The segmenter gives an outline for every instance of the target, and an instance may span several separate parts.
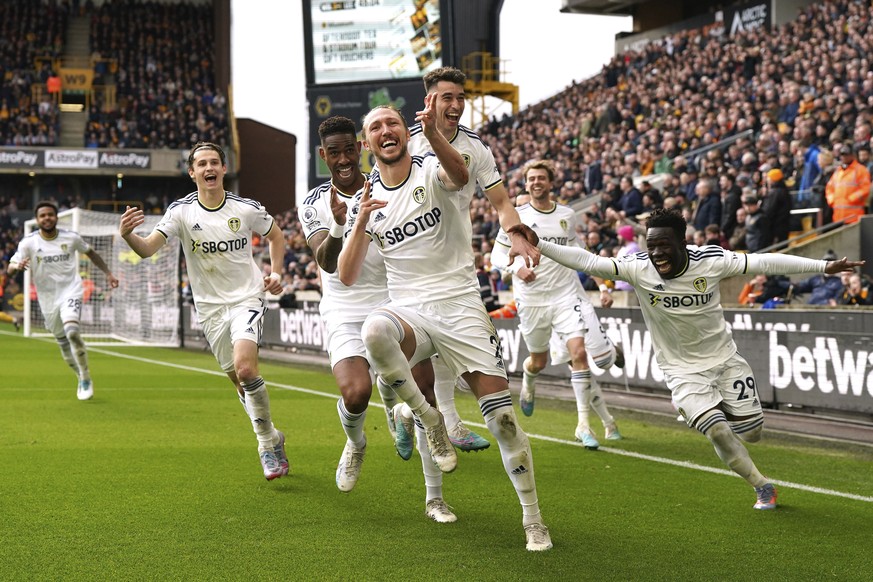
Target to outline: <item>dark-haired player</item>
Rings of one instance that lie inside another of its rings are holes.
[[[690,246],[685,243],[686,221],[676,209],[656,209],[648,219],[646,238],[648,251],[616,259],[597,256],[581,248],[567,247],[540,240],[528,226],[520,225],[510,230],[523,233],[529,242],[537,244],[543,255],[569,267],[605,278],[625,280],[632,285],[639,299],[642,313],[651,334],[657,362],[663,372],[674,402],[689,426],[697,429],[709,439],[722,461],[755,488],[757,498],[754,508],[764,510],[776,508],[776,491],[774,485],[760,473],[741,441],[754,442],[760,440],[764,419],[751,367],[739,353],[723,316],[719,286],[722,279],[739,275],[763,274],[836,273],[852,269],[864,263],[845,259],[827,261],[777,254],[740,254],[715,246]],[[517,255],[514,240],[511,257]]]
[[[111,288],[117,288],[119,283],[101,256],[76,232],[57,228],[58,216],[57,206],[53,202],[42,201],[34,208],[38,229],[22,239],[16,252],[10,260],[7,271],[11,276],[30,267],[34,284],[38,291],[38,301],[44,317],[46,329],[54,335],[66,362],[78,376],[77,399],[88,400],[93,397],[93,385],[89,370],[86,346],[80,332],[80,318],[83,296],[83,283],[78,271],[77,251],[87,255],[98,268],[105,273]]]

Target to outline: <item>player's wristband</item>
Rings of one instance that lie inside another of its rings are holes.
[[[281,280],[281,276],[279,273],[275,272],[271,272],[269,276],[269,278],[276,281],[280,281]]]
[[[329,235],[333,238],[339,239],[343,239],[345,231],[345,225],[337,224],[339,223],[334,222],[331,227],[329,231]]]
[[[599,286],[599,290],[602,292],[609,292],[609,288],[608,286],[604,284],[600,284]]]

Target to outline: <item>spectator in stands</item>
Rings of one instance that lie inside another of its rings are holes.
[[[777,167],[766,172],[765,183],[763,193],[762,209],[769,219],[772,237],[766,246],[788,240],[791,217],[792,204],[790,195],[785,185],[783,171]]]
[[[848,275],[848,282],[844,284],[844,288],[836,303],[840,305],[847,305],[866,306],[873,305],[873,295],[870,291],[870,286],[866,283],[861,275],[857,273],[853,273]]]
[[[761,202],[756,195],[745,195],[743,199],[743,206],[746,212],[746,217],[745,222],[746,226],[745,245],[747,251],[753,253],[770,246],[773,240],[771,227],[769,217],[761,210]]]
[[[642,193],[634,186],[631,178],[627,176],[620,178],[619,186],[621,193],[618,202],[618,209],[622,217],[633,219],[643,211]]]
[[[758,274],[745,284],[740,293],[738,300],[740,304],[750,306],[757,304],[760,305],[776,298],[784,298],[787,294],[790,287],[790,281],[783,276],[770,276],[763,274]]]
[[[728,239],[729,249],[736,251],[747,251],[746,241],[747,225],[747,212],[745,207],[741,206],[736,212],[737,222],[732,235]]]
[[[833,222],[843,221],[847,224],[855,223],[865,212],[870,194],[871,178],[868,170],[855,159],[854,146],[851,142],[847,141],[840,146],[839,152],[841,161],[826,186],[826,199],[828,204],[833,210]]]
[[[631,255],[640,252],[641,249],[636,240],[636,235],[634,227],[630,225],[624,225],[619,228],[617,234],[620,242],[620,246],[617,250],[616,254],[616,258],[620,258],[624,256]],[[629,291],[633,288],[624,281],[615,281],[613,288],[620,291]]]
[[[723,172],[719,178],[719,182],[722,206],[722,219],[720,225],[721,231],[728,240],[732,236],[737,224],[737,210],[742,207],[742,189],[736,182],[734,175],[729,172]]]
[[[843,291],[843,285],[840,276],[825,273],[816,275],[792,284],[791,291],[793,295],[801,295],[810,294],[806,304],[813,305],[836,305],[838,299],[841,295]],[[837,260],[836,253],[832,250],[828,250],[822,258],[826,261],[833,261]]]
[[[693,214],[693,225],[696,230],[704,230],[709,224],[720,224],[722,216],[722,203],[719,195],[713,191],[713,186],[709,178],[705,178],[698,181],[695,189],[696,197]]]

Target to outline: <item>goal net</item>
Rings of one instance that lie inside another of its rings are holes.
[[[83,280],[84,292],[80,324],[83,336],[89,345],[122,344],[175,347],[180,345],[179,331],[180,248],[178,244],[166,245],[151,257],[144,259],[132,251],[118,233],[120,215],[76,208],[58,213],[58,227],[78,232],[84,239],[104,260],[120,283],[118,288],[111,289],[104,273],[83,254],[78,257],[79,270]],[[45,328],[38,301],[34,300],[29,269],[25,273],[25,289],[30,289],[31,293],[25,293],[24,316],[24,333],[33,336],[51,336]],[[147,215],[145,222],[136,232],[144,236],[149,234],[160,219],[158,215]],[[34,218],[25,223],[25,236],[38,227]]]

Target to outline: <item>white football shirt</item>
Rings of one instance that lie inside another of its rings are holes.
[[[701,372],[722,364],[737,353],[737,347],[724,318],[719,286],[720,280],[742,274],[786,274],[810,272],[823,272],[825,261],[775,254],[752,255],[736,253],[717,246],[688,246],[689,263],[677,278],[662,279],[645,252],[627,255],[618,259],[601,257],[581,248],[571,249],[544,241],[539,244],[543,254],[568,266],[603,278],[624,280],[634,286],[644,319],[650,332],[657,362],[662,371],[668,374]]]
[[[477,185],[485,192],[503,182],[492,153],[490,149],[475,132],[463,126],[459,125],[455,135],[448,141],[462,156],[469,172],[470,179],[463,189],[455,193],[455,201],[460,211],[468,218],[472,199],[476,192]],[[413,125],[410,129],[410,140],[407,148],[413,156],[422,156],[433,151],[429,141],[425,138],[420,123]],[[473,261],[472,240],[472,221],[468,219],[464,224],[466,236],[470,242],[470,260]]]
[[[471,255],[471,241],[464,226],[470,222],[469,216],[460,209],[456,192],[446,190],[438,176],[439,161],[432,153],[423,157],[413,156],[410,174],[401,184],[394,186],[385,185],[376,171],[371,176],[371,198],[388,201],[388,206],[371,213],[367,230],[385,260],[389,298],[397,305],[415,305],[454,298],[468,293],[472,290],[478,295],[478,284]],[[352,211],[348,227],[352,228],[357,210],[357,202]]]
[[[534,281],[527,283],[517,276],[517,268],[513,270],[513,295],[518,305],[531,306],[542,306],[555,305],[565,300],[580,297],[584,301],[588,301],[576,271],[562,265],[547,257],[543,257],[538,265],[533,269],[536,275]],[[555,204],[550,211],[541,211],[527,203],[517,208],[521,222],[531,227],[543,241],[548,241],[562,246],[579,247],[576,235],[576,212],[564,205]],[[496,238],[495,250],[492,254],[492,261],[505,265],[511,243],[507,234],[501,229]],[[522,258],[517,258],[515,265],[524,266]]]
[[[265,237],[273,227],[273,218],[259,202],[226,191],[224,201],[216,208],[208,208],[200,204],[196,191],[170,204],[155,230],[168,239],[175,236],[181,241],[195,305],[202,316],[219,307],[236,304],[248,299],[264,296],[263,274],[254,261],[251,241],[253,231]]]
[[[10,263],[19,263],[27,257],[30,261],[28,268],[31,272],[32,282],[36,286],[39,303],[44,312],[50,312],[57,308],[57,303],[70,296],[81,296],[83,292],[82,278],[79,274],[76,252],[87,253],[92,249],[77,232],[58,228],[56,237],[46,240],[38,229],[22,239],[16,252],[10,259]]]
[[[344,320],[363,320],[377,306],[384,304],[388,300],[387,279],[384,261],[379,251],[373,244],[369,246],[358,280],[349,288],[340,281],[338,273],[328,273],[321,268],[322,292],[322,299],[319,303],[319,309],[322,316],[326,318],[333,314],[341,314]],[[298,214],[307,242],[315,233],[328,231],[335,222],[330,206],[331,182],[328,181],[311,190],[298,210]],[[348,210],[353,209],[353,196],[337,190],[338,198],[346,203]],[[346,219],[345,236],[348,236],[351,220]]]

